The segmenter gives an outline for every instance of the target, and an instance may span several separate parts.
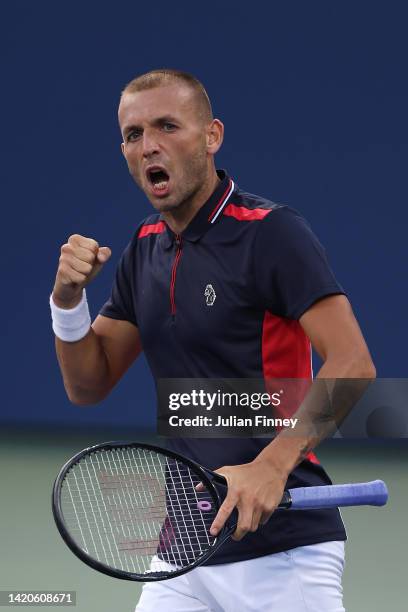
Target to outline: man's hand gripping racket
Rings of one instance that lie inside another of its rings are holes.
[[[176,453],[148,444],[113,442],[96,445],[79,452],[64,465],[54,483],[52,502],[53,515],[61,536],[72,551],[83,561],[95,569],[113,577],[144,582],[172,578],[201,565],[236,531],[236,522],[231,514],[215,536],[209,531],[225,498],[226,488],[225,478]],[[383,506],[388,500],[387,488],[381,480],[366,483],[297,488],[285,491],[277,509],[291,510],[364,505]]]

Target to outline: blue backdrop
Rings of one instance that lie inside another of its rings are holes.
[[[133,77],[154,67],[170,66],[193,72],[207,87],[217,116],[226,123],[226,139],[217,164],[227,169],[241,187],[298,208],[308,219],[327,249],[337,277],[347,290],[381,376],[406,376],[405,354],[407,297],[406,274],[407,181],[407,97],[406,60],[408,52],[404,3],[307,2],[162,2],[147,4],[126,1],[102,5],[96,2],[13,2],[4,7],[1,22],[2,126],[2,264],[3,398],[1,410],[3,422],[138,426],[153,421],[153,384],[143,360],[134,366],[109,399],[96,408],[73,408],[66,399],[55,358],[48,306],[61,245],[72,232],[87,235],[112,248],[114,256],[88,292],[94,316],[109,293],[115,264],[139,220],[151,209],[131,180],[121,155],[116,113],[120,89]]]

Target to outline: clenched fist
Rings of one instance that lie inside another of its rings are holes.
[[[80,301],[82,293],[82,289],[91,282],[111,256],[111,250],[107,247],[99,247],[99,244],[93,239],[76,234],[69,237],[68,242],[61,247],[61,254],[54,287],[53,292],[53,300],[55,304],[61,308],[74,308]]]

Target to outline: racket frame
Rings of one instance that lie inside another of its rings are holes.
[[[190,467],[207,489],[213,500],[217,513],[222,502],[220,494],[213,482],[214,481],[221,485],[226,486],[226,482],[223,477],[204,468],[199,464],[190,459],[170,450],[164,449],[148,443],[138,443],[123,441],[101,443],[91,446],[80,451],[65,463],[60,470],[54,482],[52,493],[52,510],[55,523],[62,538],[73,553],[86,564],[96,570],[112,577],[127,580],[143,582],[153,582],[171,578],[181,575],[202,564],[213,555],[226,539],[228,539],[235,529],[236,525],[226,524],[213,541],[208,550],[192,563],[171,572],[155,572],[143,574],[128,572],[117,568],[113,568],[95,559],[79,546],[68,530],[64,522],[61,498],[61,491],[65,478],[72,468],[85,457],[106,450],[115,450],[123,448],[139,448],[149,450],[176,460]]]

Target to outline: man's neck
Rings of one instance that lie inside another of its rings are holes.
[[[214,167],[210,174],[209,180],[206,181],[202,189],[195,194],[192,200],[179,208],[170,212],[166,212],[162,213],[167,224],[175,234],[181,234],[200,209],[208,200],[213,193],[220,182],[220,180]]]

